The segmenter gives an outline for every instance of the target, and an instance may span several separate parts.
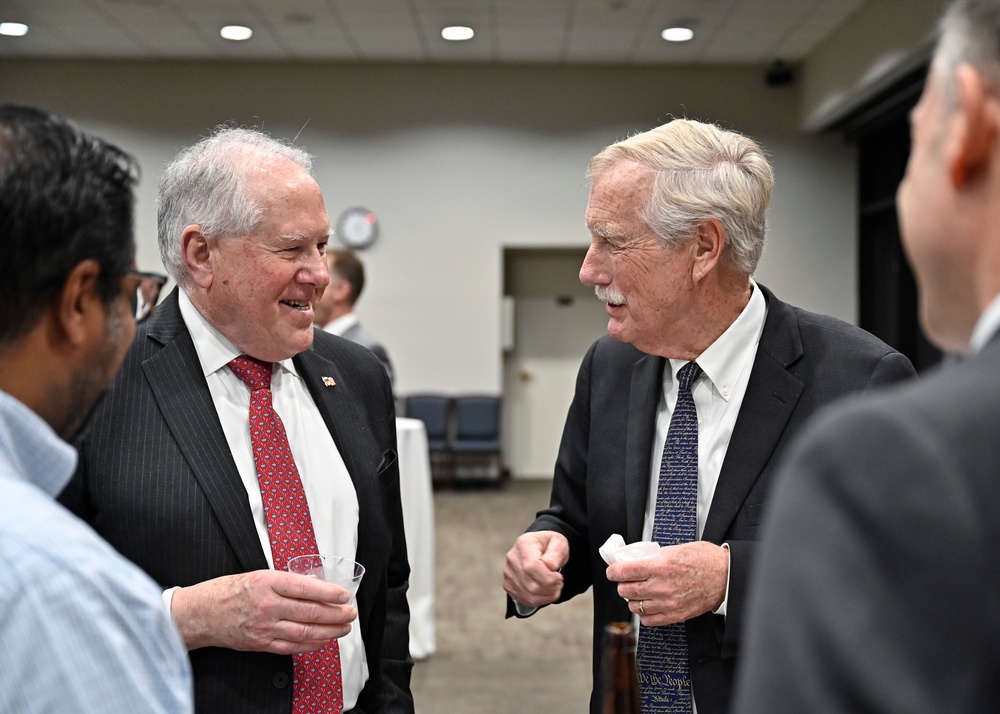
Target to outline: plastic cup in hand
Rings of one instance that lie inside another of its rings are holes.
[[[339,585],[350,593],[349,604],[356,607],[356,594],[365,571],[364,566],[352,560],[337,556],[328,556],[317,554],[308,554],[289,559],[287,568],[289,572],[316,577],[321,580]]]

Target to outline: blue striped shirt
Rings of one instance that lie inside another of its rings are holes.
[[[159,589],[147,575],[116,552],[85,524],[53,500],[71,477],[77,461],[77,453],[29,408],[0,390],[0,710],[3,714],[87,712],[192,712],[192,675],[183,643],[163,605]]]

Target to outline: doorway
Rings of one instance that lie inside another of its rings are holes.
[[[577,372],[585,353],[594,340],[605,334],[608,316],[592,290],[579,282],[578,275],[587,248],[507,248],[503,254],[506,334],[503,362],[504,460],[514,478],[551,478],[565,419],[573,397]]]

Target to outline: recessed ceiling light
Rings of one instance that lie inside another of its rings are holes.
[[[471,39],[474,35],[474,31],[471,27],[465,26],[449,26],[442,29],[441,34],[443,39],[451,41],[463,41]]]
[[[11,36],[23,36],[27,34],[29,28],[26,24],[15,22],[0,22],[0,35]]]
[[[226,40],[241,41],[249,39],[253,33],[249,27],[238,25],[227,25],[220,29],[220,36]]]
[[[695,34],[692,29],[685,27],[672,27],[662,30],[661,37],[665,40],[671,42],[683,42],[691,40]]]

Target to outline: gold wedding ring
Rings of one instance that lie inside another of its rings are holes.
[[[642,615],[646,614],[644,612],[644,601],[640,600],[638,609],[640,614]]]

